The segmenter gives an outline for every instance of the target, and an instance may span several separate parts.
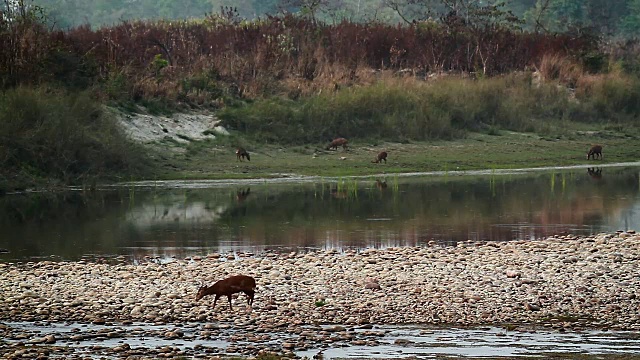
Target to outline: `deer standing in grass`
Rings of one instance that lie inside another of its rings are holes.
[[[338,146],[342,146],[345,151],[347,150],[348,144],[348,140],[344,138],[336,138],[326,147],[326,151],[327,150],[333,149],[337,151]]]
[[[243,148],[242,147],[238,147],[236,151],[237,159],[238,161],[242,161],[242,158],[246,158],[249,162],[250,160],[250,156],[248,152]]]
[[[387,152],[383,151],[379,153],[378,154],[375,160],[371,162],[374,163],[380,163],[383,159],[386,164],[387,160]]]
[[[198,291],[196,297],[196,301],[207,295],[215,295],[213,308],[215,308],[218,299],[223,295],[228,297],[231,311],[233,310],[231,301],[232,297],[232,294],[242,292],[246,294],[248,298],[247,303],[251,306],[254,298],[256,286],[256,282],[254,278],[246,275],[235,275],[219,281],[208,287],[205,285],[201,286]]]
[[[589,150],[587,154],[587,160],[588,160],[592,157],[594,160],[598,158],[598,156],[601,160],[603,158],[602,151],[602,146],[600,145],[593,145]]]

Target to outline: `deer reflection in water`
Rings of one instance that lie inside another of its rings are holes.
[[[337,199],[344,199],[348,198],[348,192],[345,190],[335,189],[331,189],[331,196]]]
[[[378,179],[376,179],[376,187],[381,191],[383,191],[387,189],[387,184],[386,180],[382,181],[381,181]]]
[[[246,199],[250,194],[250,188],[247,188],[246,191],[244,189],[242,190],[237,191],[236,196],[237,203],[238,202],[244,202]]]
[[[597,168],[593,167],[595,168],[588,168],[587,171],[588,175],[593,179],[595,180],[599,180],[602,179],[602,170],[601,168]]]

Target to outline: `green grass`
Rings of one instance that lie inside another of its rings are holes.
[[[293,146],[284,146],[255,143],[244,144],[251,155],[251,161],[237,161],[234,147],[228,144],[226,140],[198,142],[184,147],[198,150],[165,152],[165,160],[159,161],[158,167],[163,169],[157,176],[164,179],[207,179],[262,178],[279,177],[285,174],[331,177],[360,176],[414,172],[442,171],[446,172],[485,169],[501,169],[577,165],[596,165],[638,161],[640,153],[639,133],[637,129],[629,128],[624,131],[604,129],[584,130],[583,124],[572,124],[573,131],[567,131],[565,135],[550,136],[504,131],[498,136],[475,132],[469,133],[466,138],[449,141],[444,140],[405,142],[387,142],[350,139],[350,150],[326,151],[324,143]],[[593,143],[603,144],[604,160],[586,160],[586,152]],[[389,153],[388,163],[371,163],[377,153],[383,149]]]
[[[455,77],[426,81],[412,79],[382,78],[367,86],[355,86],[296,100],[277,97],[231,102],[218,114],[233,135],[219,137],[214,141],[192,141],[186,136],[187,145],[169,138],[154,144],[150,157],[141,147],[126,140],[122,132],[89,92],[67,93],[46,88],[18,88],[0,93],[0,156],[5,174],[0,174],[0,191],[13,183],[24,187],[49,178],[59,184],[82,183],[119,179],[149,178],[163,179],[227,179],[280,177],[289,174],[335,177],[374,175],[384,173],[455,171],[587,164],[585,154],[591,144],[604,144],[605,159],[597,164],[637,161],[640,150],[637,139],[640,133],[640,79],[615,75],[585,77],[573,95],[568,89],[552,82],[536,85],[524,73],[505,76],[477,80]],[[324,151],[327,143],[338,135],[350,139],[350,151]],[[235,155],[237,145],[249,150],[252,161],[237,161]],[[388,163],[373,164],[374,155],[383,150],[389,153]],[[114,77],[114,91],[119,92],[119,79]],[[195,82],[200,88],[215,84]],[[157,105],[152,112],[163,112]]]

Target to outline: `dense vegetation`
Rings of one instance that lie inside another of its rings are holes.
[[[125,174],[132,176],[144,173],[143,156],[136,145],[129,142],[106,112],[87,92],[69,93],[44,87],[32,88],[19,87],[0,93],[0,163],[2,163],[2,173],[0,179],[0,189],[9,186],[19,188],[27,188],[39,183],[44,179],[51,181],[50,186],[79,183],[90,184],[99,179],[114,179]]]
[[[218,111],[226,126],[247,139],[265,143],[320,143],[337,136],[403,141],[458,138],[470,131],[496,131],[502,129],[551,133],[571,122],[637,125],[640,114],[640,52],[636,41],[607,42],[586,28],[571,32],[523,31],[512,13],[495,4],[455,11],[445,5],[459,2],[441,1],[441,17],[398,25],[375,21],[323,22],[318,15],[328,7],[312,8],[307,2],[291,1],[288,5],[308,10],[298,15],[269,16],[255,21],[246,21],[232,8],[195,20],[123,21],[109,27],[80,26],[65,30],[49,27],[46,9],[8,0],[0,16],[0,109],[0,159],[3,163],[0,182],[24,182],[24,178],[53,178],[65,183],[82,182],[95,177],[145,175],[142,164],[149,162],[142,151],[134,150],[101,104],[108,104],[137,112],[139,104],[152,113],[199,109]],[[423,1],[407,0],[401,8],[401,2],[385,1],[386,6],[406,21],[410,10],[418,20]],[[130,2],[133,7],[145,4],[143,0]],[[172,2],[159,2],[158,10]]]

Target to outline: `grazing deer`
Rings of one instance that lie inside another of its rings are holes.
[[[387,152],[383,151],[381,152],[379,152],[374,161],[371,162],[374,163],[380,163],[383,159],[386,164],[387,160]]]
[[[602,151],[602,146],[600,145],[593,145],[589,150],[587,154],[587,160],[588,160],[592,157],[594,160],[599,157],[601,159],[603,158]]]
[[[333,149],[337,151],[338,146],[342,146],[345,151],[347,150],[348,144],[348,140],[344,138],[336,138],[326,147],[326,151],[327,150]]]
[[[253,302],[256,286],[256,282],[254,278],[246,275],[235,275],[222,280],[218,281],[208,288],[206,285],[201,286],[198,291],[196,297],[196,301],[207,295],[215,295],[213,308],[215,308],[218,299],[224,295],[228,297],[230,308],[233,311],[231,302],[232,294],[242,292],[246,294],[248,298],[247,302],[251,306]]]
[[[242,158],[246,158],[249,162],[250,160],[250,156],[248,152],[243,148],[242,147],[238,147],[236,151],[237,160],[242,162]]]

